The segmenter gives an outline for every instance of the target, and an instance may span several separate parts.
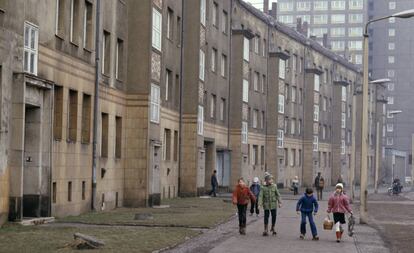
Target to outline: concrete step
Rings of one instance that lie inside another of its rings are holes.
[[[19,223],[24,226],[42,225],[43,224],[51,223],[55,221],[55,218],[53,217],[41,217],[39,218],[25,218],[20,222]]]

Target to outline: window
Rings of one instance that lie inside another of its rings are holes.
[[[349,14],[349,23],[362,23],[363,21],[363,14]]]
[[[346,102],[347,98],[347,94],[346,87],[342,86],[341,93],[341,100],[342,102]]]
[[[322,110],[325,111],[327,110],[327,99],[328,101],[327,97],[323,97],[322,104]]]
[[[117,158],[121,158],[122,154],[122,117],[116,116],[115,119],[115,157]]]
[[[263,74],[261,81],[261,87],[260,88],[262,93],[265,93],[266,80],[266,76],[264,75]]]
[[[282,59],[279,59],[279,78],[284,79],[285,79],[286,65],[286,61]]]
[[[351,139],[352,133],[351,131],[347,131],[347,142],[350,143],[351,143]]]
[[[169,95],[171,94],[172,84],[172,72],[168,69],[166,69],[165,76],[165,100],[168,101],[169,99]]]
[[[302,166],[302,150],[298,150],[298,166]]]
[[[302,104],[303,101],[302,96],[302,88],[299,88],[298,97],[298,104]]]
[[[387,145],[391,146],[392,144],[393,146],[393,138],[391,137],[387,137]]]
[[[349,49],[352,50],[362,50],[362,41],[349,41],[348,44]]]
[[[291,121],[290,134],[293,135],[295,134],[296,128],[296,119],[292,119]]]
[[[200,23],[205,26],[206,24],[206,0],[200,0]]]
[[[101,113],[101,157],[108,157],[108,143],[109,121],[109,117],[107,113]]]
[[[176,29],[177,35],[176,33],[177,41],[177,46],[180,47],[181,45],[181,17],[177,16]]]
[[[109,75],[110,71],[110,63],[111,59],[110,54],[110,33],[104,30],[103,35],[103,39],[102,44],[103,42],[102,51],[102,73],[108,75]]]
[[[327,10],[328,8],[328,1],[315,1],[314,4],[314,10]]]
[[[92,21],[93,16],[93,12],[92,5],[89,1],[85,1],[84,17],[83,24],[83,47],[87,49],[92,49],[93,37],[93,19]]]
[[[261,152],[260,150],[261,154],[261,164],[264,165],[265,163],[265,147],[263,146],[261,146]]]
[[[242,138],[242,142],[243,144],[247,144],[248,140],[248,123],[244,121],[242,121],[242,132],[241,136]]]
[[[388,89],[389,91],[393,91],[394,89],[394,83],[388,83]]]
[[[394,37],[395,35],[395,29],[394,28],[390,28],[389,30],[388,28],[388,33],[389,37]]]
[[[118,38],[117,41],[116,49],[115,68],[115,73],[116,79],[121,80],[123,80],[123,44],[123,40]]]
[[[334,10],[345,10],[345,1],[332,1],[331,4],[331,9]]]
[[[331,28],[330,33],[331,31],[331,37],[341,37],[345,36],[345,28],[339,27],[335,28]]]
[[[257,34],[254,38],[254,52],[257,54],[259,54],[260,46],[260,38]]]
[[[389,77],[394,77],[395,75],[395,71],[393,70],[388,70],[388,74],[387,72],[388,76]]]
[[[56,21],[55,19],[56,24],[55,31],[56,35],[63,35],[65,32],[65,25],[64,20],[65,22],[65,15],[64,17],[65,11],[66,9],[64,4],[65,2],[65,0],[56,0]]]
[[[223,121],[224,121],[225,109],[226,100],[223,98],[221,98],[220,107],[220,120]]]
[[[313,138],[313,151],[317,152],[319,149],[319,145],[318,136],[314,135]]]
[[[162,16],[160,12],[157,9],[153,8],[152,19],[152,47],[153,47],[158,50],[161,51],[162,45]]]
[[[296,18],[301,18],[301,20],[304,24],[304,22],[308,22],[309,25],[311,21],[311,16],[309,15],[297,15]]]
[[[168,161],[172,160],[171,159],[171,130],[166,128],[167,129],[164,129],[163,149],[163,160]]]
[[[354,10],[362,10],[363,8],[363,0],[350,0],[349,3],[349,9]]]
[[[211,118],[215,118],[216,110],[216,95],[212,94],[211,96],[210,105],[210,116]]]
[[[395,43],[394,42],[390,42],[389,44],[388,42],[388,49],[391,50],[395,50]]]
[[[223,54],[222,53],[221,60],[221,76],[223,77],[227,77],[227,56]]]
[[[289,85],[287,84],[285,84],[284,93],[285,99],[287,103],[289,100]]]
[[[212,72],[216,72],[217,60],[217,49],[213,48],[212,47],[211,60],[211,70]]]
[[[297,2],[297,11],[310,11],[311,7],[311,3],[309,2]]]
[[[253,86],[254,90],[254,91],[258,91],[259,89],[259,74],[258,72],[254,72]]]
[[[344,128],[342,129],[346,128],[346,113],[341,113],[341,128]]]
[[[258,147],[257,145],[253,145],[252,160],[252,165],[258,165]]]
[[[155,84],[151,84],[151,101],[150,114],[150,118],[151,122],[158,123],[159,123],[160,113],[160,90],[159,86]]]
[[[298,135],[301,135],[302,125],[302,120],[298,120],[298,131],[297,129]]]
[[[293,167],[295,166],[296,155],[296,151],[295,149],[291,149],[290,162],[290,166]]]
[[[68,125],[67,140],[70,142],[76,142],[77,138],[77,132],[78,112],[78,92],[74,90],[69,90],[68,112],[68,118],[67,127]]]
[[[265,113],[263,110],[261,113],[261,120],[260,121],[261,125],[261,129],[264,129],[265,123]]]
[[[91,96],[87,94],[83,94],[82,113],[82,121],[81,126],[82,124],[81,142],[84,143],[89,143],[90,141],[90,137],[91,117]]]
[[[228,33],[228,15],[226,11],[223,11],[222,16],[222,31],[225,35],[226,34]]]
[[[284,133],[288,134],[289,132],[289,118],[287,117],[285,117],[284,122]]]
[[[315,91],[319,92],[320,90],[320,76],[316,74],[314,76],[314,91]]]
[[[277,141],[277,147],[279,148],[283,148],[284,144],[284,131],[282,130],[278,130]]]
[[[179,144],[178,131],[174,131],[174,161],[178,161],[178,156]]]
[[[396,9],[396,2],[392,1],[393,2],[389,2],[389,9],[392,10]]]
[[[343,41],[333,41],[331,42],[332,50],[335,51],[343,51],[345,48],[345,42]]]
[[[334,24],[340,24],[345,23],[345,15],[343,14],[335,14],[331,16],[331,23]]]
[[[86,182],[84,181],[82,181],[82,200],[85,200],[86,198]]]
[[[314,118],[313,118],[315,122],[318,122],[319,120],[319,105],[314,105]]]
[[[55,85],[54,88],[54,122],[53,120],[54,125],[53,129],[54,139],[57,140],[61,140],[62,138],[62,131],[63,111],[63,100],[64,102],[63,95],[63,88],[64,87]]]
[[[203,135],[204,131],[204,107],[200,105],[198,107],[198,115],[197,119],[198,129],[197,133],[200,135]]]
[[[328,29],[326,28],[314,28],[312,31],[312,35],[316,36],[316,37],[321,38],[325,35],[323,34],[327,34],[328,33]]]
[[[387,124],[387,132],[393,132],[393,124]]]
[[[291,100],[292,102],[296,102],[296,87],[292,86],[291,89]]]
[[[326,138],[326,126],[325,124],[322,128],[322,139],[325,140]]]
[[[245,36],[244,41],[243,54],[244,60],[249,61],[250,45],[249,38],[248,40]]]
[[[363,28],[361,27],[353,27],[348,29],[348,36],[351,37],[359,37],[363,35]]]
[[[254,109],[253,112],[253,119],[252,126],[253,128],[257,128],[258,122],[258,110]]]
[[[354,63],[357,64],[362,64],[363,56],[360,54],[355,54],[354,57]]]
[[[313,16],[314,22],[314,24],[327,24],[328,22],[328,16],[326,15],[315,15]]]
[[[71,202],[72,200],[72,183],[70,180],[68,183],[68,202]]]
[[[204,81],[205,75],[205,54],[200,48],[199,55],[199,79],[203,81]]]
[[[392,111],[387,111],[387,118],[394,118],[394,115],[391,113],[390,112]]]
[[[167,14],[167,30],[166,34],[167,38],[172,40],[173,38],[173,20],[174,16],[173,11],[169,8],[168,7]]]
[[[351,118],[352,110],[352,106],[350,105],[348,105],[348,109],[347,116],[349,118]]]
[[[25,22],[24,27],[24,71],[32,74],[37,75],[37,71],[38,51],[38,28],[31,24],[27,22]]]
[[[219,9],[218,5],[215,1],[213,4],[212,17],[212,22],[213,26],[218,27],[219,21],[219,17],[218,13]]]
[[[78,30],[80,29],[79,24],[80,19],[79,14],[79,1],[81,0],[71,0],[70,5],[70,40],[71,42],[76,44],[78,43],[79,35],[80,31]]]
[[[242,96],[243,102],[244,102],[248,103],[249,95],[249,82],[247,80],[243,79],[243,87],[242,91],[243,97]]]
[[[286,11],[292,11],[293,9],[293,3],[291,2],[280,2],[282,3],[278,4],[279,9],[281,12]]]
[[[395,19],[396,21],[395,17],[392,17],[388,19],[389,23],[395,23]]]
[[[341,155],[345,155],[346,151],[345,141],[343,140],[341,140]]]
[[[283,114],[284,112],[285,99],[284,95],[279,95],[278,104],[278,112]]]
[[[293,16],[289,15],[281,15],[278,17],[278,21],[281,21],[279,22],[287,24],[291,24],[295,23],[293,21]]]
[[[262,55],[264,57],[266,57],[266,46],[267,44],[266,39],[263,39]]]
[[[388,63],[390,64],[394,64],[395,62],[395,57],[393,56],[388,56]]]

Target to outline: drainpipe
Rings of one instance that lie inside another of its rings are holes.
[[[302,95],[301,94],[302,98],[301,100],[302,104],[302,122],[301,126],[302,144],[301,160],[302,174],[302,185],[304,185],[304,163],[305,147],[304,143],[305,139],[305,130],[304,126],[305,118],[305,107],[306,87],[306,62],[307,46],[308,48],[307,42],[305,42],[303,50],[303,62],[301,65],[301,70],[303,74]],[[313,179],[313,174],[312,177]]]
[[[52,135],[50,139],[50,147],[49,164],[50,162],[49,169],[49,198],[48,215],[51,216],[52,216],[52,209],[53,195],[51,194],[53,189],[52,186],[52,182],[53,182],[52,178],[53,158],[53,142],[54,140],[53,131],[51,131]],[[53,130],[54,122],[54,113],[53,109],[55,105],[54,103],[55,95],[55,84],[53,83],[52,89],[51,108],[50,110],[51,126]]]
[[[274,28],[268,24],[267,27],[267,53],[265,48],[265,51],[264,49],[267,64],[266,69],[266,83],[265,110],[265,116],[263,120],[265,120],[264,124],[265,130],[265,150],[269,149],[268,148],[268,140],[267,142],[268,136],[268,126],[267,128],[268,122],[267,118],[268,116],[268,109],[267,104],[268,106],[269,88],[269,60],[270,40],[270,27]],[[267,161],[267,158],[265,154],[264,159],[265,167],[265,171],[268,171],[267,164],[266,159]],[[265,153],[266,154],[266,150]]]
[[[96,211],[95,200],[96,202],[96,195],[97,181],[96,177],[97,155],[97,143],[98,121],[98,115],[99,109],[98,111],[99,99],[99,77],[100,55],[100,49],[99,51],[100,45],[100,0],[96,0],[96,16],[95,39],[95,89],[94,103],[93,126],[93,143],[92,166],[92,185],[91,206],[91,210]]]
[[[227,121],[227,150],[229,157],[230,155],[230,120],[229,116],[230,116],[231,95],[231,85],[232,77],[231,64],[228,64],[228,81],[229,79],[228,86],[227,108],[227,113],[226,117]],[[230,13],[229,32],[229,51],[228,55],[229,55],[228,63],[231,63],[232,55],[232,28],[233,20],[232,16],[233,6],[233,0],[231,0],[230,3]],[[231,178],[231,165],[229,169],[230,171],[230,177],[228,178]]]
[[[181,179],[182,155],[182,139],[183,117],[183,104],[182,100],[183,96],[183,64],[184,42],[184,24],[185,18],[184,20],[185,12],[185,1],[181,0],[182,17],[181,20],[181,38],[180,59],[180,78],[179,99],[179,147],[178,152],[179,150],[178,179],[178,196],[181,192]]]

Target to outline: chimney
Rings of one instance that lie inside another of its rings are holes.
[[[328,34],[326,33],[324,33],[323,36],[323,45],[325,48],[329,48],[328,38]]]
[[[306,21],[304,22],[303,23],[302,30],[302,34],[306,37],[308,37],[308,22]]]
[[[297,18],[296,29],[298,32],[303,34],[302,25],[302,20],[299,16],[299,18]]]
[[[269,13],[269,0],[263,0],[263,12],[267,14]]]
[[[272,8],[270,12],[270,15],[275,19],[277,19],[277,4],[276,2],[272,2]]]

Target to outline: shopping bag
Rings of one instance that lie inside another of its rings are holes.
[[[324,230],[332,230],[334,223],[334,221],[330,219],[329,215],[328,214],[323,223],[323,226]]]

